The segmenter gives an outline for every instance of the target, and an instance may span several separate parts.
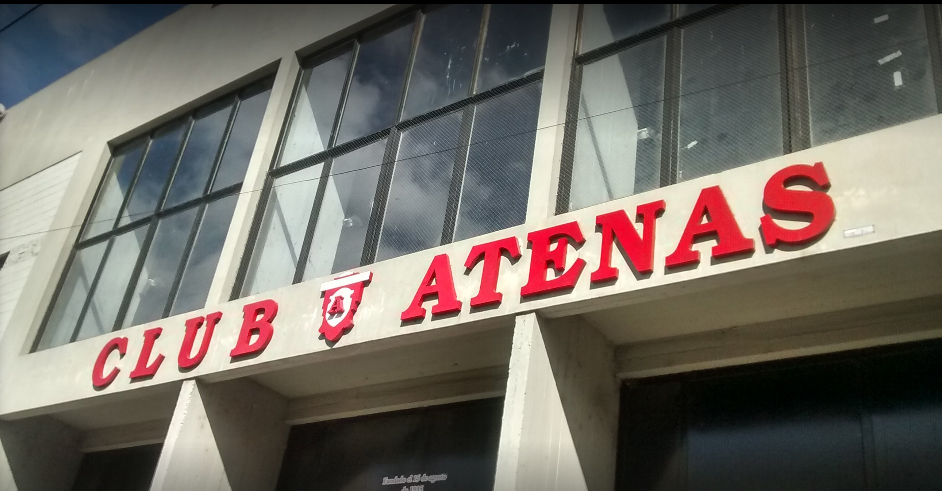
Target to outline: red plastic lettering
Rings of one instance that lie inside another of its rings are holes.
[[[186,327],[185,334],[178,357],[178,366],[182,369],[189,369],[198,365],[206,356],[215,327],[221,318],[222,312],[216,312],[207,315],[205,318],[201,316],[196,318],[188,319],[185,323]],[[205,321],[206,325],[201,342],[196,356],[191,356],[192,350],[196,336]]]
[[[274,329],[271,323],[277,314],[278,304],[273,300],[268,299],[243,306],[244,317],[240,333],[235,347],[231,351],[229,355],[233,358],[259,352],[265,349],[272,338]],[[252,342],[252,337],[257,334],[257,338]]]
[[[436,315],[460,311],[462,303],[457,299],[449,258],[445,253],[434,257],[426,274],[410,306],[401,313],[401,321],[407,321],[425,318],[426,310],[421,306],[427,297],[437,295],[437,303],[432,308],[432,314]]]
[[[585,240],[577,222],[573,221],[529,233],[527,237],[532,249],[528,282],[521,288],[521,296],[529,296],[574,287],[586,263],[582,258],[577,259],[570,268],[566,270],[566,258],[569,239],[573,240],[577,244],[583,244]],[[546,273],[551,268],[562,274],[547,281]],[[554,247],[550,247],[555,239],[558,239]]]
[[[483,262],[480,288],[476,296],[470,300],[470,307],[479,307],[494,304],[499,304],[502,300],[502,294],[496,291],[502,254],[505,250],[514,261],[522,256],[515,236],[473,246],[465,263],[466,269],[470,269],[479,262]]]
[[[135,368],[129,375],[132,380],[144,377],[153,376],[158,370],[164,359],[163,354],[159,354],[149,366],[148,362],[156,340],[162,332],[162,328],[158,327],[144,331],[144,343]]]
[[[721,190],[717,185],[702,190],[681,238],[675,251],[666,258],[666,267],[673,267],[700,262],[700,252],[691,249],[695,240],[705,237],[715,237],[717,243],[711,250],[712,257],[721,258],[743,253],[754,251],[754,240],[744,237]]]
[[[639,236],[624,210],[620,210],[597,216],[596,223],[601,226],[602,240],[600,254],[600,264],[598,269],[592,273],[590,278],[592,283],[614,280],[618,278],[619,270],[611,265],[611,259],[614,242],[616,238],[623,247],[630,261],[639,273],[649,273],[653,271],[653,264],[655,229],[656,218],[665,210],[665,204],[663,200],[637,206],[636,216],[643,218],[643,238]]]
[[[761,217],[761,231],[767,245],[774,248],[780,243],[798,245],[814,240],[826,232],[835,218],[835,208],[832,198],[825,192],[831,185],[822,162],[818,162],[813,165],[794,165],[784,168],[773,175],[767,183],[764,190],[764,204],[770,209],[784,213],[803,215],[810,215],[812,221],[806,226],[799,229],[788,229],[777,225],[768,213]],[[788,185],[803,178],[813,181],[821,190],[786,189]]]
[[[105,364],[108,358],[113,351],[118,351],[119,355],[119,359],[123,358],[127,350],[128,338],[124,337],[118,337],[107,342],[100,352],[96,360],[92,373],[92,381],[95,388],[101,389],[107,387],[116,378],[120,371],[117,367],[113,367],[111,371],[106,375],[104,372]]]

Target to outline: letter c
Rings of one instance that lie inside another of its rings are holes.
[[[120,371],[118,367],[113,367],[111,371],[106,375],[104,373],[104,367],[106,362],[112,351],[118,350],[119,355],[119,359],[125,356],[127,348],[128,338],[124,337],[119,337],[111,340],[102,348],[95,363],[92,374],[92,378],[93,386],[98,389],[102,389],[108,386],[117,376]]]

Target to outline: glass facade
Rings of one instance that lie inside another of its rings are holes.
[[[203,307],[205,302],[251,153],[254,148],[271,87],[270,78],[201,108],[115,150],[101,185],[34,349],[45,349]]]
[[[236,286],[235,297],[339,272],[520,224],[525,218],[551,11],[551,5],[455,5],[426,8],[409,13],[304,62],[282,143],[266,187],[265,210],[258,213],[259,232],[245,256],[242,281]],[[524,29],[519,28],[522,17],[528,20]]]

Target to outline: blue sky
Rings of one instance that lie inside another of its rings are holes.
[[[183,4],[165,5],[53,5],[43,4],[10,27],[0,32],[0,103],[9,108],[161,19],[181,8]],[[0,27],[6,26],[36,4],[2,4],[0,8]]]

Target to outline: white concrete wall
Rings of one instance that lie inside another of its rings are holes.
[[[46,233],[53,221],[80,156],[76,154],[18,182],[0,190],[0,254],[10,252],[0,272],[0,339],[10,322],[11,316],[42,246]]]

